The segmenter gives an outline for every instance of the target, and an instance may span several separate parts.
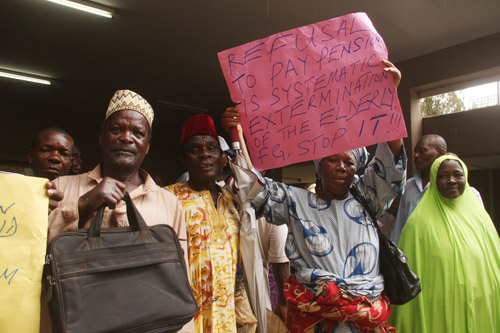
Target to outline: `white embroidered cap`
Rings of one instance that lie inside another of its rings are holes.
[[[130,110],[135,111],[143,115],[146,119],[150,127],[151,128],[154,117],[154,113],[152,108],[150,104],[142,97],[138,94],[130,90],[117,90],[114,94],[110,101],[105,117],[105,121],[114,113],[118,111],[126,110]]]

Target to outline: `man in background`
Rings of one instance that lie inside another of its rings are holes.
[[[73,150],[72,159],[73,157],[72,164],[72,165],[70,169],[70,173],[68,174],[75,175],[81,173],[81,169],[83,161],[82,160],[81,155],[81,151],[79,147],[75,145]]]
[[[395,223],[391,235],[391,240],[396,244],[398,244],[403,229],[407,220],[423,196],[428,186],[430,178],[430,169],[435,159],[445,154],[447,150],[447,145],[445,140],[440,136],[436,134],[429,134],[421,137],[418,141],[414,149],[414,162],[418,172],[411,178],[407,182],[402,196],[401,197]]]
[[[43,177],[52,180],[60,176],[68,175],[72,164],[72,155],[74,146],[74,142],[71,136],[63,129],[56,127],[50,127],[41,130],[36,135],[31,148],[28,152],[28,161],[36,177]]]

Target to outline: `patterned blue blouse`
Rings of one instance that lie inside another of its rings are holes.
[[[350,193],[346,199],[326,201],[319,198],[316,194],[304,189],[293,187],[261,177],[264,182],[264,188],[252,202],[258,217],[265,217],[268,222],[275,224],[287,224],[289,230],[286,246],[286,252],[298,281],[313,289],[321,281],[334,281],[348,291],[353,297],[366,296],[373,301],[383,292],[383,278],[379,272],[378,256],[379,242],[376,229],[368,214],[363,207]],[[397,164],[386,142],[377,146],[376,154],[361,177],[356,176],[351,186],[356,187],[377,217],[381,216],[390,205],[397,194],[401,193],[405,185],[407,160],[404,147]]]

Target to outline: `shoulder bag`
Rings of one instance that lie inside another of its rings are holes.
[[[416,274],[409,268],[407,258],[403,252],[387,237],[382,233],[375,215],[355,187],[351,187],[350,192],[358,202],[362,205],[369,215],[376,227],[379,240],[379,263],[380,271],[384,279],[384,291],[392,304],[401,305],[407,303],[418,295],[421,290],[421,285],[420,280]]]

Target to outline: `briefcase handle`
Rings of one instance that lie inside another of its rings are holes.
[[[149,236],[149,229],[143,218],[133,203],[128,192],[126,192],[123,200],[125,201],[127,209],[127,216],[130,227],[131,227],[142,232],[140,233],[146,236]],[[101,230],[104,213],[105,205],[102,205],[98,210],[88,230],[88,237],[100,237]]]

